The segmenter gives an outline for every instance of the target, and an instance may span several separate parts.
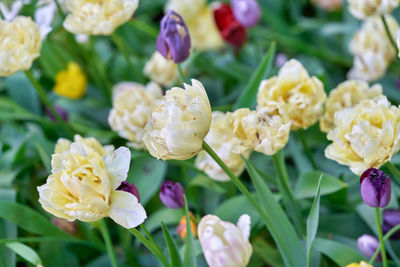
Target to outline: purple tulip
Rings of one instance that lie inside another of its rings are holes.
[[[66,111],[62,108],[58,106],[54,105],[54,108],[55,110],[58,114],[64,121],[68,121],[69,117],[67,111]],[[45,108],[46,114],[52,121],[56,121],[56,119],[48,107]]]
[[[116,189],[119,190],[131,193],[132,194],[137,198],[138,202],[140,202],[140,195],[138,190],[135,184],[131,184],[125,181],[123,181],[119,187]]]
[[[400,224],[400,210],[396,209],[387,209],[383,211],[383,220],[382,229],[384,234],[385,234],[391,230],[394,227]],[[394,239],[395,240],[400,239],[400,230],[391,235],[390,239]]]
[[[172,59],[176,63],[180,63],[184,61],[188,58],[190,54],[191,42],[189,32],[187,27],[184,21],[181,16],[170,9],[162,19],[160,25],[160,32],[157,39],[157,48],[160,53],[167,59]]]
[[[167,180],[161,185],[161,190],[159,195],[160,199],[164,205],[168,207],[168,208],[177,209],[184,206],[185,205],[184,200],[184,191],[182,185],[178,182],[176,183],[172,181]]]
[[[244,27],[249,28],[254,26],[259,22],[261,15],[261,9],[259,5],[256,0],[231,0],[231,4],[233,9],[234,15],[236,18]]]
[[[365,234],[358,238],[357,243],[359,249],[364,256],[369,259],[372,258],[376,251],[379,245],[380,244],[378,239],[375,237],[374,236]],[[379,253],[377,257],[377,261],[382,261],[381,254]]]
[[[391,197],[391,184],[390,177],[380,170],[375,168],[369,168],[362,174],[360,178],[361,188],[361,195],[363,200],[368,206],[373,207],[386,207],[390,201]]]

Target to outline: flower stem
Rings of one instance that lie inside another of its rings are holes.
[[[106,248],[109,255],[110,260],[113,267],[118,267],[117,257],[116,256],[112,243],[108,229],[106,223],[104,219],[103,219],[100,221],[99,228],[105,242]]]
[[[384,243],[385,242],[395,233],[400,230],[400,224],[399,224],[394,227],[388,232],[386,234],[383,238]],[[373,264],[379,253],[381,248],[381,244],[380,243],[375,252],[375,253],[371,259],[370,258],[369,264]]]
[[[388,37],[390,41],[390,42],[395,50],[396,52],[396,59],[398,54],[399,53],[398,48],[394,39],[391,33],[387,23],[386,19],[384,15],[381,15],[381,19],[384,25],[385,30]]]
[[[65,19],[66,16],[65,15],[59,2],[59,0],[55,0],[56,5],[58,12],[63,19]]]
[[[391,162],[387,162],[386,165],[389,169],[391,173],[395,176],[398,181],[399,181],[400,177],[400,172],[395,165],[394,166]]]
[[[185,82],[182,68],[181,64],[177,64],[179,77],[181,81],[181,83],[184,83]]]
[[[383,236],[381,224],[380,219],[380,214],[379,207],[376,207],[375,210],[376,219],[377,223],[378,233],[380,244],[382,258],[383,262],[383,266],[386,267],[388,266],[387,260],[386,253]]]

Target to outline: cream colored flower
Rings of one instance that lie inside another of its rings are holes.
[[[371,99],[382,94],[382,88],[380,84],[376,84],[370,87],[369,88],[368,83],[363,81],[353,80],[349,80],[340,84],[334,89],[330,93],[325,105],[325,111],[324,115],[320,118],[320,129],[324,132],[328,132],[334,128],[334,113],[345,108],[352,107],[360,102],[365,99]]]
[[[352,79],[359,79],[369,81],[376,80],[380,78],[384,75],[389,64],[395,57],[395,51],[387,36],[385,29],[380,17],[376,16],[368,19],[364,22],[360,30],[355,33],[350,43],[350,50],[354,57],[354,62],[353,67],[347,76]],[[398,24],[392,16],[388,15],[386,17],[391,34],[394,36],[399,28]]]
[[[146,213],[144,209],[133,194],[124,191],[116,190],[127,177],[131,158],[129,149],[122,147],[115,150],[113,146],[102,146],[95,138],[83,138],[76,135],[73,143],[65,139],[59,139],[55,148],[55,153],[52,157],[52,173],[48,178],[46,183],[38,188],[40,198],[39,201],[44,209],[57,217],[66,219],[72,221],[76,219],[87,222],[93,222],[101,219],[105,217],[109,217],[122,226],[126,228],[130,228],[135,227],[143,222],[146,218]]]
[[[68,31],[75,34],[100,35],[111,35],[115,29],[129,20],[133,15],[138,6],[138,0],[66,0],[66,7],[69,12],[70,11],[64,22],[64,28]]]
[[[185,89],[175,87],[167,91],[165,96],[158,100],[152,101],[152,111],[151,118],[145,128],[147,132],[143,140],[151,155],[164,160],[171,159],[184,160],[192,157],[198,153],[202,148],[202,143],[210,128],[211,120],[211,107],[205,90],[203,86],[199,81],[192,79],[192,85],[184,84]]]
[[[359,19],[364,19],[371,16],[378,15],[383,15],[390,14],[399,4],[399,0],[348,0],[349,5],[349,9],[353,16]]]
[[[171,60],[169,60],[164,57],[157,51],[153,53],[153,54],[150,60],[146,64],[144,68],[144,74],[154,81],[158,83],[163,86],[168,87],[174,84],[174,83],[177,78],[178,74],[178,70],[177,65]]]
[[[30,69],[33,62],[40,54],[42,43],[40,32],[36,24],[29,17],[17,16],[11,23],[0,19],[0,76],[9,76],[19,71],[22,71]]]
[[[246,267],[252,254],[252,247],[249,241],[250,229],[250,218],[246,213],[239,218],[237,225],[222,220],[216,216],[212,215],[207,215],[202,218],[198,226],[198,234],[205,259],[210,267]]]
[[[198,18],[200,10],[205,6],[207,1],[205,0],[195,0],[197,1],[189,0],[168,0],[164,8],[165,13],[170,10],[172,10],[176,12],[180,15],[181,15],[185,22]]]
[[[212,112],[212,121],[210,130],[204,140],[216,153],[236,176],[240,176],[244,169],[244,163],[241,158],[239,153],[237,151],[238,142],[236,141],[234,133],[228,120],[227,115],[218,111]],[[202,170],[211,178],[218,181],[229,181],[230,179],[215,161],[205,151],[201,151],[196,158],[195,164],[198,169]],[[246,159],[250,155],[250,151],[243,151],[243,155]]]
[[[342,0],[312,0],[312,3],[317,6],[321,8],[322,9],[329,11],[333,11],[341,9],[342,5]]]
[[[291,129],[294,130],[301,128],[305,129],[317,122],[323,111],[323,104],[326,99],[326,95],[323,84],[317,77],[310,77],[306,69],[297,60],[293,59],[284,64],[280,70],[278,75],[267,80],[262,81],[258,90],[257,101],[257,109],[268,108],[274,108],[278,105],[289,118],[291,122]]]
[[[121,82],[116,85],[113,90],[113,108],[109,114],[108,121],[112,129],[117,132],[122,137],[130,141],[129,145],[130,145],[137,149],[140,149],[145,147],[142,139],[145,133],[144,128],[151,113],[151,100],[162,98],[162,90],[159,85],[153,82],[150,83],[146,86],[132,82]]]
[[[378,168],[392,158],[400,149],[400,110],[397,106],[392,106],[385,96],[379,96],[373,99],[367,99],[362,101],[352,108],[347,108],[335,113],[335,118],[334,120],[335,128],[329,132],[327,138],[333,142],[325,149],[325,156],[336,161],[341,164],[349,166],[351,171],[357,175],[361,175],[363,171],[371,167]]]

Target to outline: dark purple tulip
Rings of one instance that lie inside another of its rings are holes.
[[[185,205],[184,200],[184,191],[182,185],[178,182],[176,183],[172,181],[167,180],[161,185],[161,190],[159,195],[160,199],[164,205],[168,207],[168,208],[177,209],[184,206]]]
[[[236,18],[244,27],[249,28],[254,26],[259,22],[261,15],[261,9],[259,5],[256,0],[231,0],[231,4],[233,9],[234,15]]]
[[[400,224],[400,210],[396,209],[387,209],[383,211],[383,220],[382,229],[384,234],[385,234],[391,230],[394,227]],[[391,235],[390,239],[396,239],[394,240],[400,239],[400,230]]]
[[[363,200],[368,206],[373,207],[386,207],[390,201],[391,197],[391,184],[390,177],[382,171],[373,167],[368,169],[362,174],[360,178],[361,188],[361,195]]]
[[[135,184],[131,184],[125,181],[123,181],[119,187],[116,189],[119,190],[131,193],[132,194],[137,198],[138,202],[140,202],[140,195],[138,190]]]
[[[365,234],[358,238],[357,243],[359,249],[364,256],[369,259],[372,258],[376,251],[379,245],[380,244],[378,239],[375,237],[374,236]],[[379,253],[377,257],[377,259],[378,261],[382,261],[381,254]]]
[[[184,61],[188,58],[190,54],[191,42],[189,32],[187,27],[184,21],[181,16],[170,9],[162,19],[160,25],[160,32],[157,39],[157,48],[160,53],[167,59],[172,59],[176,63],[180,63]]]
[[[54,105],[54,108],[55,110],[64,121],[68,121],[69,117],[67,111],[66,112],[63,108]],[[56,119],[48,107],[45,108],[46,114],[52,121],[56,121]]]

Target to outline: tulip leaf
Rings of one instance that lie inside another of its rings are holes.
[[[17,226],[11,222],[4,220],[0,220],[0,241],[4,238],[13,239],[17,238]],[[16,254],[5,247],[0,245],[0,266],[16,266]],[[0,187],[0,200],[15,201],[16,197],[16,191],[13,189],[4,188]]]
[[[197,266],[195,256],[193,245],[194,244],[194,240],[190,222],[191,222],[186,196],[185,197],[185,205],[186,225],[186,229],[187,231],[185,248],[184,255],[184,267],[195,267]]]
[[[324,254],[335,262],[340,266],[345,266],[351,263],[358,262],[365,260],[359,253],[350,247],[336,241],[320,238],[316,238],[314,242],[314,248]]]
[[[276,46],[276,42],[271,42],[268,50],[258,67],[250,79],[244,90],[241,94],[234,106],[234,109],[243,108],[253,108],[256,102],[257,91],[260,84],[263,78],[268,75],[275,57]]]
[[[320,187],[322,179],[322,175],[321,175],[318,183],[316,195],[307,220],[307,233],[306,237],[307,257],[307,262],[308,262],[307,266],[311,266],[311,259],[312,245],[316,236],[319,220],[320,196]]]
[[[171,266],[181,267],[182,265],[182,261],[179,252],[178,248],[175,241],[172,236],[168,229],[164,223],[165,222],[161,222],[161,226],[163,231],[164,237],[166,241],[168,248],[171,260]]]
[[[255,188],[259,200],[265,212],[266,216],[262,216],[264,222],[271,234],[281,254],[283,260],[286,266],[302,267],[306,266],[306,257],[302,246],[293,226],[279,204],[278,204],[269,188],[254,168],[253,164],[242,157],[247,170]]]
[[[145,224],[146,227],[150,233],[158,229],[159,229],[161,221],[166,225],[176,225],[180,222],[181,217],[185,215],[184,211],[181,209],[179,209],[161,208],[153,213],[146,219]]]
[[[21,71],[15,74],[6,78],[6,86],[8,90],[8,95],[19,105],[35,114],[40,114],[40,105],[37,93],[35,89],[31,84],[26,76]]]
[[[36,266],[41,265],[42,263],[42,261],[39,256],[33,249],[28,246],[27,246],[24,244],[16,242],[11,242],[13,243],[7,243],[6,246],[27,261],[31,263]]]

